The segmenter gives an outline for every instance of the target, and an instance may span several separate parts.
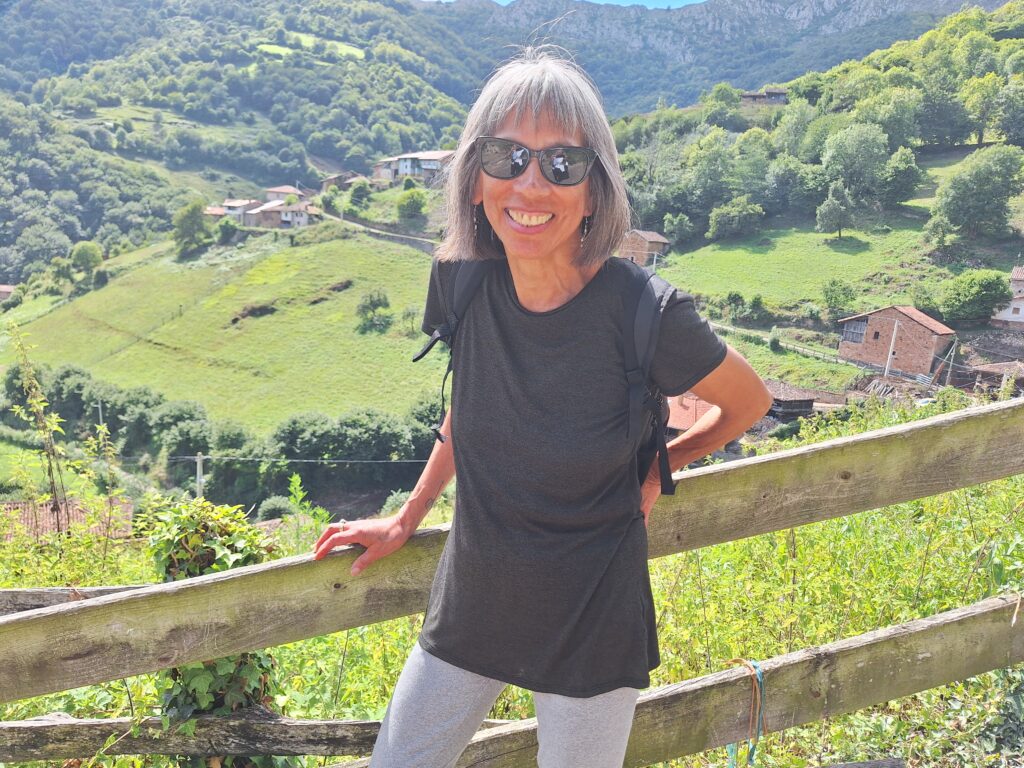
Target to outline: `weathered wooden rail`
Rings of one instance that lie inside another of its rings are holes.
[[[50,594],[51,605],[0,617],[0,701],[13,700],[301,639],[421,611],[447,530],[443,528],[419,532],[405,547],[354,579],[347,572],[357,551],[347,548],[317,563],[304,556],[174,583],[144,587],[67,603],[68,595]],[[1004,450],[1024,438],[1024,401],[987,405],[857,436],[685,473],[675,497],[662,499],[651,518],[649,549],[653,557],[836,517],[1023,473],[1024,452]],[[1024,661],[1024,622],[1011,623],[1017,600],[1000,597],[931,617],[764,661],[768,727],[776,731]],[[729,670],[648,692],[639,703],[626,764],[646,765],[729,743],[747,735],[750,684],[746,671]],[[200,721],[194,743],[143,729],[138,737],[126,736],[111,750],[210,755],[209,739],[201,744],[200,729],[229,729],[215,739],[216,754],[345,754],[360,754],[375,725],[335,723],[333,740],[315,734],[318,723],[289,727],[294,736],[264,740],[259,733],[281,733],[281,722],[224,718],[218,723]],[[121,726],[117,723],[28,721],[0,726],[0,760],[52,759],[90,754]],[[523,721],[490,729],[475,736],[460,765],[515,767],[533,765],[536,743],[535,722]],[[228,737],[232,729],[248,730],[246,739]]]

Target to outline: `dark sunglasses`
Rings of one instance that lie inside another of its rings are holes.
[[[475,142],[483,171],[491,177],[505,180],[517,177],[525,171],[532,157],[537,157],[541,173],[551,183],[563,186],[578,185],[586,178],[598,158],[597,151],[587,147],[562,146],[539,150],[533,150],[510,140],[493,137],[481,136]]]

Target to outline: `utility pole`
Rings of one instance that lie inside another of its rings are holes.
[[[953,362],[958,341],[955,336],[950,351],[947,365],[946,387],[950,385]]]
[[[894,326],[887,358],[886,364],[883,375],[883,378],[888,377],[890,371],[892,358],[894,350],[899,323],[898,318],[894,322]]]
[[[203,468],[204,456],[200,451],[195,458],[196,462],[196,498],[199,498],[203,496],[204,477]]]
[[[104,424],[102,408],[102,401],[98,401],[95,406],[99,411],[99,422],[101,425]]]

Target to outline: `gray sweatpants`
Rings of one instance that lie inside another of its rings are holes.
[[[417,643],[406,662],[390,701],[370,762],[371,768],[452,768],[506,684],[456,667],[428,653]],[[577,698],[545,693],[533,693],[538,723],[538,767],[543,768],[621,768],[625,753],[639,690],[632,688],[620,688],[591,698]]]

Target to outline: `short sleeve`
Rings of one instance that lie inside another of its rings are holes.
[[[441,282],[450,274],[451,263],[440,262],[435,259],[431,269],[427,296],[421,328],[424,333],[431,335],[435,329],[444,323],[447,316],[445,305],[445,290]]]
[[[721,363],[727,352],[726,344],[717,336],[707,321],[697,313],[692,296],[673,288],[662,313],[657,344],[651,365],[650,378],[664,394],[671,396],[682,394],[700,381]]]

